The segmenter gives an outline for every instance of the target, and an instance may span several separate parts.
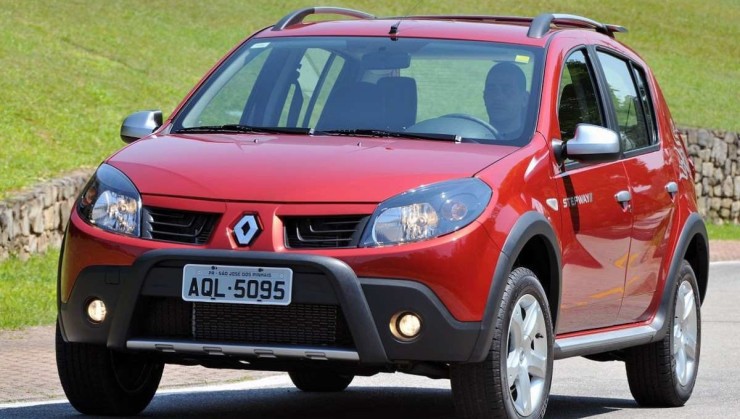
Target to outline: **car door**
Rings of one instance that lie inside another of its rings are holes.
[[[582,163],[566,161],[554,178],[559,190],[562,225],[561,232],[563,246],[562,261],[562,290],[561,305],[558,321],[558,334],[605,327],[618,323],[618,315],[622,300],[626,265],[629,255],[629,248],[632,225],[632,216],[628,202],[622,202],[629,193],[629,183],[623,161],[617,160],[604,163]],[[571,51],[565,58],[561,73],[558,118],[561,140],[572,139],[577,125],[583,123],[607,126],[606,114],[601,101],[593,66],[592,54],[585,47]]]
[[[607,86],[611,93],[609,106],[613,117],[613,122],[622,142],[623,162],[630,183],[631,209],[634,220],[631,238],[630,253],[627,261],[623,303],[619,313],[620,322],[624,323],[645,320],[650,316],[649,306],[659,282],[661,265],[665,255],[674,207],[673,200],[677,190],[674,172],[666,162],[668,157],[661,148],[658,139],[651,97],[644,71],[638,64],[612,51],[599,49],[596,54]]]

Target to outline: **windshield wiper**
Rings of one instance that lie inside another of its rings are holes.
[[[400,132],[374,129],[340,129],[338,130],[316,131],[315,134],[335,135],[356,136],[387,137],[395,138],[414,139],[427,140],[446,141],[461,142],[464,140],[467,142],[474,142],[473,140],[450,134],[427,133]]]
[[[296,134],[305,135],[312,134],[312,129],[308,128],[294,127],[266,127],[237,124],[228,124],[224,125],[205,126],[181,128],[174,133],[245,133],[268,134]]]
[[[384,138],[398,138],[442,141],[463,142],[475,142],[474,140],[451,134],[427,133],[399,132],[376,129],[342,129],[322,131],[315,131],[311,128],[293,127],[267,127],[238,124],[228,124],[224,125],[205,126],[181,128],[174,133],[240,133],[273,134],[322,135],[357,136],[364,136]]]

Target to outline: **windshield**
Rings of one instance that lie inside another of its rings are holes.
[[[259,131],[260,126],[269,130],[308,134],[398,136],[409,138],[451,139],[484,143],[523,145],[529,142],[534,130],[542,71],[542,48],[487,42],[426,39],[397,39],[370,37],[305,37],[301,38],[254,39],[244,44],[204,83],[175,119],[172,131],[202,132],[210,129],[236,132]]]

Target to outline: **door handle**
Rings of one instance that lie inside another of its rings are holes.
[[[665,185],[665,189],[672,199],[674,198],[678,191],[678,185],[676,182],[672,181]]]
[[[615,194],[615,198],[622,206],[623,210],[628,211],[631,209],[630,203],[631,201],[631,193],[627,190],[622,190],[624,191],[620,191]]]

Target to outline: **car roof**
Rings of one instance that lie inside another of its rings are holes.
[[[377,18],[367,13],[350,9],[327,7],[316,7],[296,10],[282,18],[274,25],[260,32],[256,37],[313,36],[388,36],[392,38],[429,38],[492,41],[544,47],[554,33],[565,30],[586,30],[592,33],[596,31],[613,38],[615,32],[626,32],[625,28],[615,25],[607,25],[584,17],[573,15],[544,13],[535,17],[491,16],[480,15],[472,16],[406,16]],[[304,18],[320,14],[341,15],[352,19],[304,22]]]

